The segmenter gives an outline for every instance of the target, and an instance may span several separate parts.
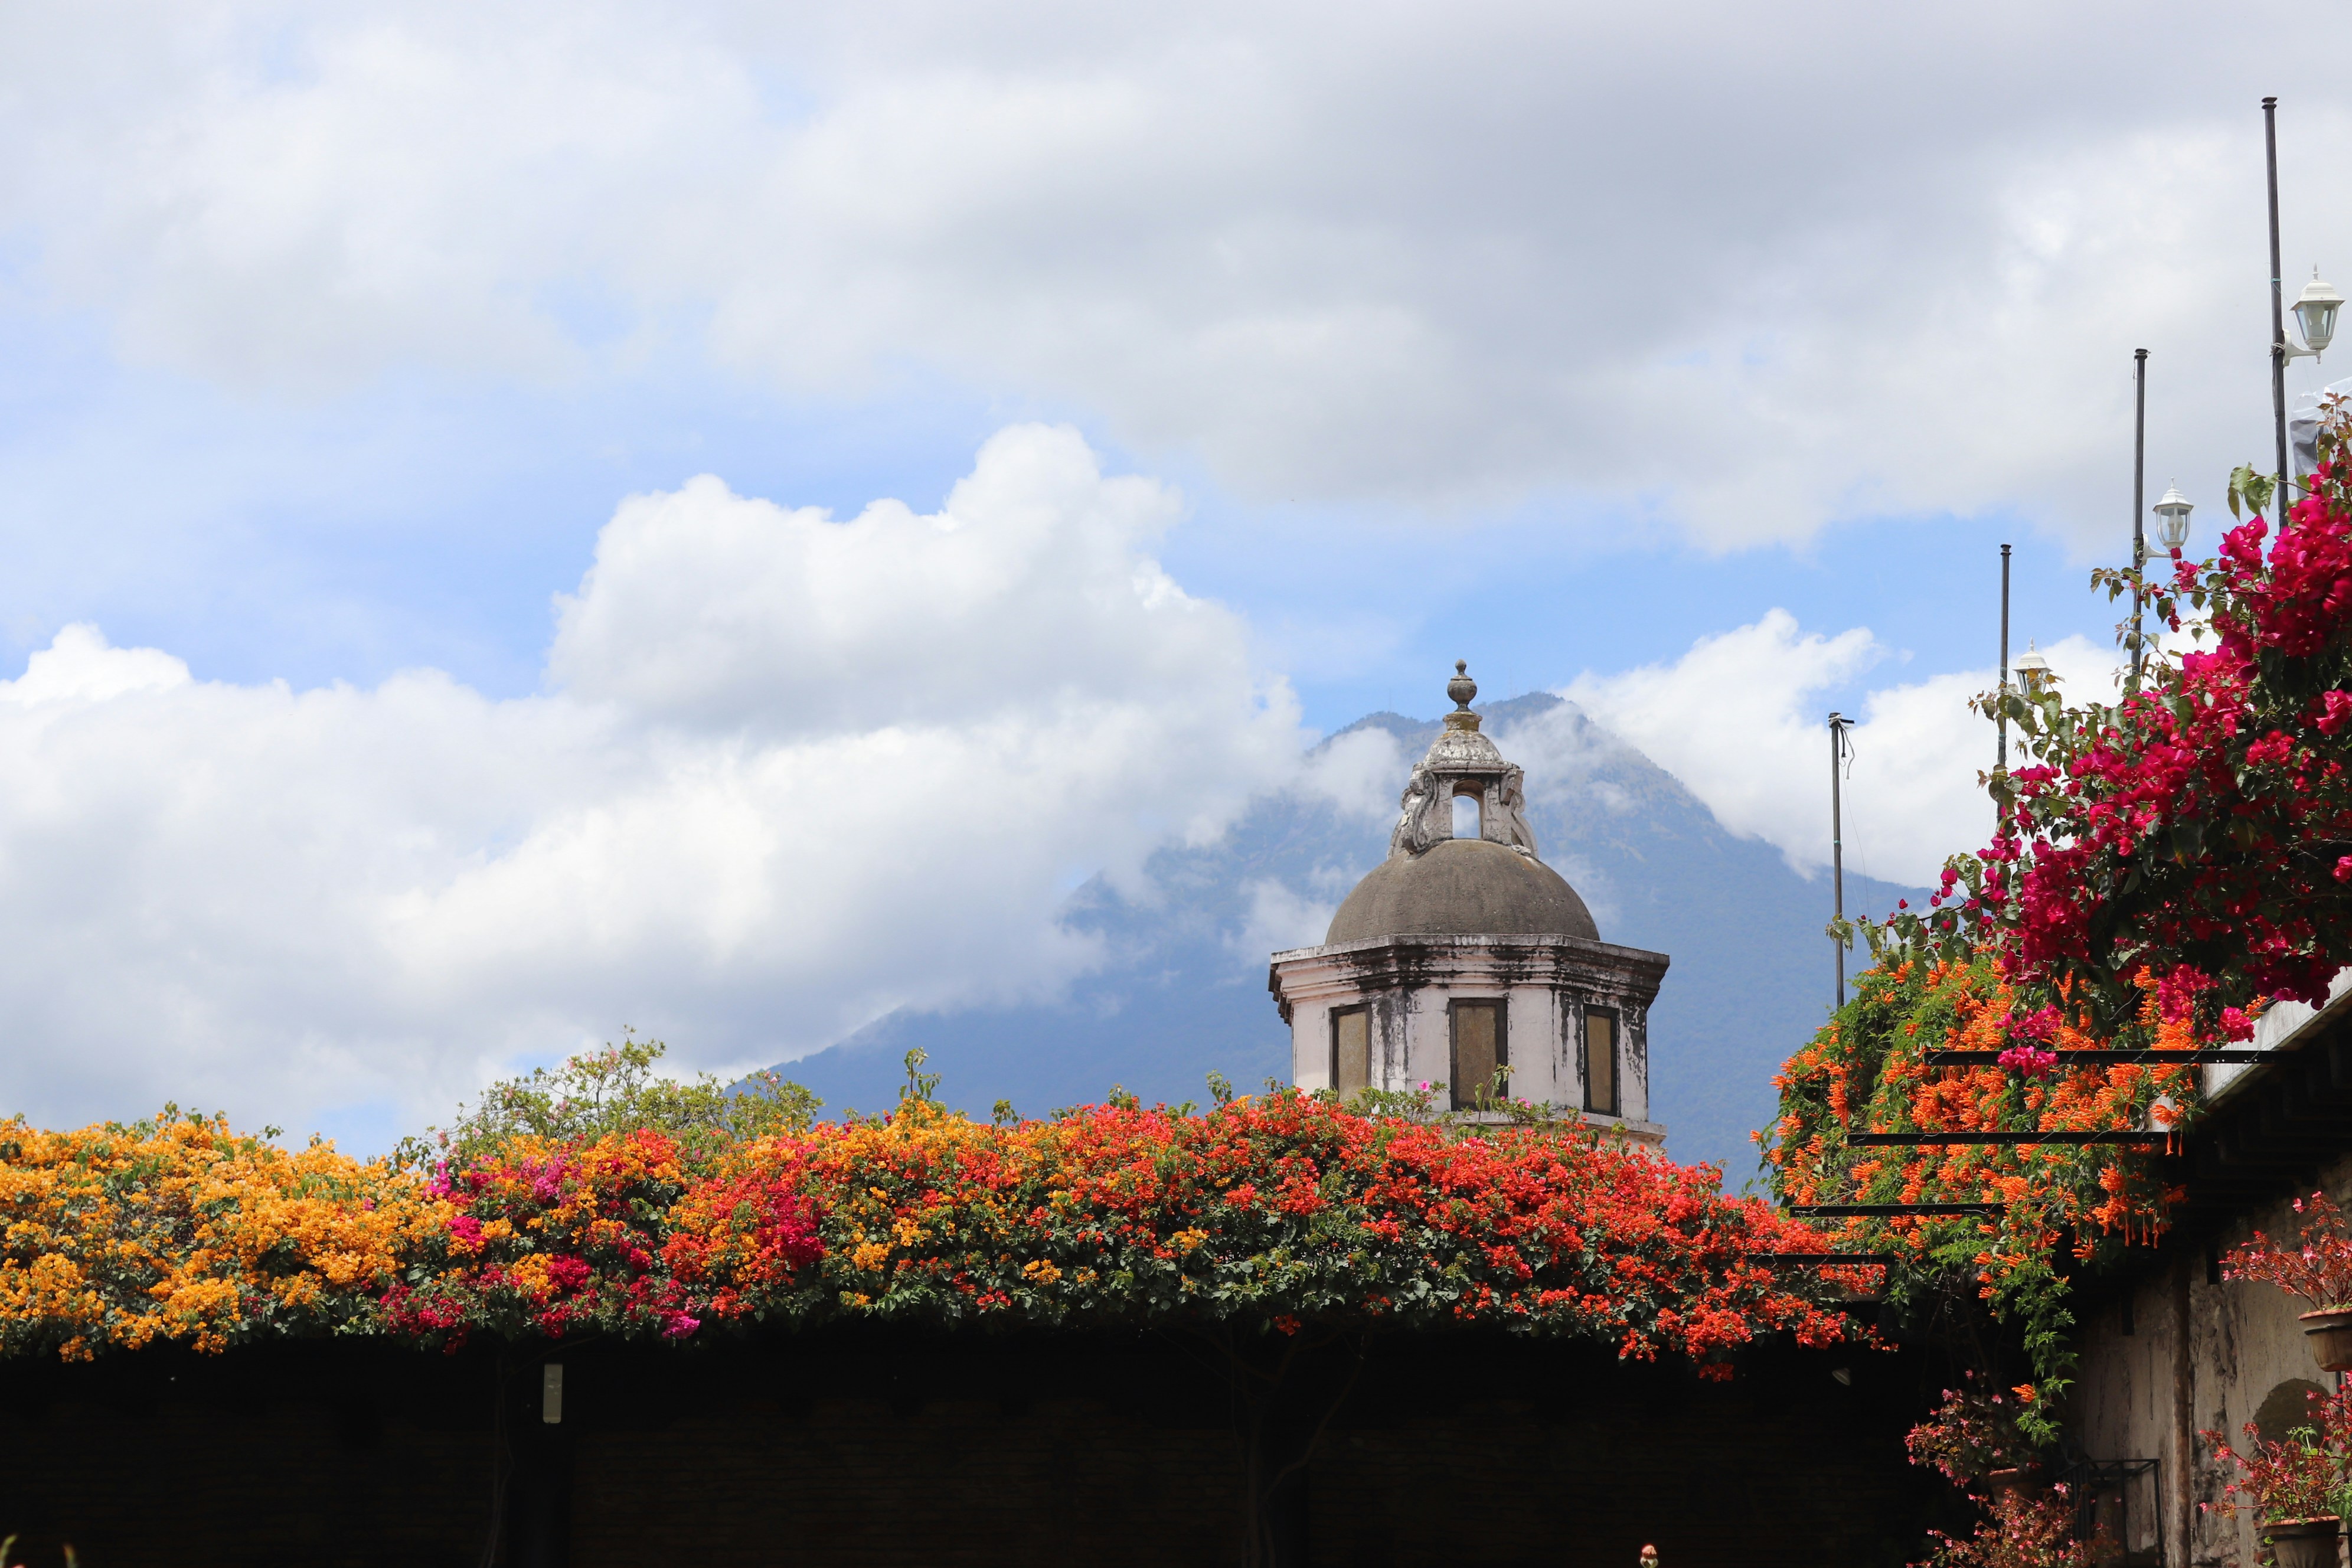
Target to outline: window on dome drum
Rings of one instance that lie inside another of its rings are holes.
[[[1343,1100],[1350,1099],[1370,1085],[1370,1047],[1369,1007],[1359,1006],[1335,1010],[1331,1016],[1332,1040],[1331,1086]]]
[[[1617,1066],[1617,1016],[1598,1008],[1587,1008],[1584,1017],[1584,1110],[1614,1117],[1621,1114]]]
[[[1480,1096],[1489,1091],[1496,1072],[1507,1063],[1505,1005],[1500,1000],[1480,1001],[1454,1000],[1449,1005],[1452,1043],[1451,1094],[1454,1110],[1470,1109]],[[1507,1086],[1498,1098],[1509,1098]]]
[[[1452,836],[1455,838],[1477,839],[1482,837],[1481,800],[1476,795],[1462,794],[1454,796],[1452,802]]]

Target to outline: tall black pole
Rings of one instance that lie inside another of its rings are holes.
[[[1844,744],[1843,729],[1847,722],[1838,711],[1832,711],[1828,721],[1832,747],[1833,903],[1835,921],[1833,942],[1836,956],[1836,1000],[1841,1010],[1845,1000],[1844,954],[1846,942],[1843,931],[1843,881],[1841,767]]]
[[[2265,124],[2268,188],[2271,297],[2273,333],[2272,356],[2280,530],[2285,530],[2289,500],[2288,443],[2284,374],[2288,356],[2284,318],[2275,125],[2275,97],[2263,99]]]
[[[1998,743],[1996,773],[2006,773],[2006,722],[2005,701],[2009,688],[2010,605],[2010,575],[2011,546],[2004,542],[2000,547],[2001,565],[2000,609],[2000,676],[1997,692],[1997,721]]]
[[[2138,693],[2143,668],[2143,583],[2146,557],[2144,525],[2145,382],[2147,350],[2135,350],[2135,463],[2132,531],[2132,552],[2134,612],[2126,689],[2128,695]]]

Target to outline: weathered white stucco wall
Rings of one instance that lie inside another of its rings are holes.
[[[2307,1304],[2268,1285],[2209,1281],[2207,1258],[2184,1252],[2133,1290],[2128,1333],[2121,1304],[2107,1304],[2079,1330],[2080,1368],[2069,1399],[2068,1426],[2093,1459],[2156,1458],[2166,1509],[2167,1560],[2174,1565],[2254,1564],[2259,1545],[2252,1520],[2227,1520],[2211,1511],[2231,1473],[2199,1432],[2222,1432],[2233,1446],[2274,1393],[2282,1397],[2273,1411],[2296,1408],[2295,1383],[2331,1386],[2334,1379],[2318,1370],[2297,1319]],[[2221,1251],[2250,1238],[2256,1230],[2292,1236],[2296,1221],[2286,1198],[2245,1217],[2219,1239]],[[2352,1197],[2352,1159],[2322,1172],[2319,1185],[2340,1202]],[[2154,1522],[2135,1521],[2133,1549],[2146,1550],[2154,1544]]]
[[[1382,1089],[1402,1090],[1453,1079],[1450,1001],[1497,999],[1505,1004],[1506,1051],[1513,1099],[1580,1108],[1586,1100],[1582,1044],[1586,1008],[1601,1006],[1615,1014],[1619,1115],[1586,1117],[1648,1142],[1662,1142],[1665,1130],[1649,1121],[1647,1016],[1663,958],[1603,943],[1515,937],[1430,937],[1336,944],[1274,954],[1272,984],[1293,1030],[1293,1082],[1310,1090],[1331,1086],[1331,1016],[1336,1009],[1366,1005],[1371,1020],[1372,1082]]]

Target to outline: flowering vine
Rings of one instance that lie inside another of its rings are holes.
[[[677,1339],[700,1325],[685,1284],[663,1265],[670,1207],[688,1190],[677,1146],[662,1133],[644,1130],[566,1144],[526,1135],[456,1168],[437,1167],[424,1190],[449,1207],[445,1225],[424,1237],[403,1278],[383,1297],[384,1321],[393,1333],[453,1346],[484,1329],[513,1339],[532,1333],[557,1339],[574,1331],[650,1331]]]
[[[2178,1050],[2195,1042],[2190,1023],[2164,1017],[2153,980],[2138,977],[2142,1006],[2122,1033],[2096,1033],[2087,1016],[2053,1006],[2025,1011],[1994,956],[1977,952],[1958,962],[1913,957],[1861,974],[1853,999],[1779,1073],[1780,1115],[1759,1137],[1772,1190],[1790,1204],[1990,1204],[1995,1214],[1861,1215],[1824,1223],[1844,1250],[1888,1252],[1906,1260],[1888,1284],[1897,1303],[1920,1304],[1957,1279],[1997,1315],[2018,1322],[2045,1403],[2060,1390],[2070,1358],[2062,1261],[2106,1262],[2126,1244],[2154,1239],[2177,1197],[2147,1152],[2107,1144],[2016,1142],[1887,1147],[1855,1144],[1853,1134],[1929,1132],[2087,1132],[2176,1125],[2198,1099],[2193,1067],[2126,1064],[2053,1070],[2060,1051],[2123,1046]],[[1982,1066],[1930,1066],[1927,1054],[1947,1048],[2000,1054]],[[2042,1437],[2053,1433],[2046,1418],[2029,1411],[2025,1428]]]
[[[1960,1277],[2000,1315],[2018,1321],[2046,1395],[2063,1384],[2067,1315],[2058,1254],[2091,1263],[2162,1229],[2171,1202],[2154,1149],[2109,1143],[1856,1147],[1856,1132],[2161,1132],[2198,1114],[2201,1075],[2189,1066],[2071,1066],[2066,1051],[2194,1048],[2251,1038],[2261,1010],[2278,998],[2319,1002],[2352,953],[2352,425],[2340,400],[2326,410],[2316,474],[2274,539],[2261,514],[2266,482],[2242,469],[2231,491],[2255,503],[2207,563],[2172,553],[2169,574],[2150,591],[2157,619],[2195,647],[2150,660],[2137,691],[2069,707],[2056,691],[2000,692],[1981,701],[2018,729],[2026,765],[1988,780],[1999,809],[1990,843],[1948,861],[1926,907],[1859,925],[1874,956],[1855,997],[1782,1071],[1780,1115],[1760,1138],[1776,1193],[1793,1203],[1993,1203],[1997,1215],[1860,1216],[1843,1226],[1845,1244],[1911,1257],[1893,1292],[1913,1298]],[[1986,1066],[1927,1066],[1925,1054],[1944,1047],[1987,1053]],[[2101,573],[2112,594],[2137,588],[2132,573]]]
[[[46,1352],[78,1361],[104,1349],[178,1341],[208,1352],[273,1335],[381,1331],[381,1299],[447,1223],[448,1205],[381,1163],[357,1163],[319,1142],[296,1151],[230,1131],[225,1119],[193,1116],[168,1105],[156,1119],[61,1132],[35,1129],[17,1117],[0,1123],[0,1355]]]
[[[1843,1313],[1788,1288],[1754,1252],[1821,1249],[1820,1237],[1755,1200],[1724,1196],[1714,1168],[1679,1166],[1651,1151],[1568,1125],[1492,1128],[1474,1134],[1405,1119],[1364,1117],[1322,1098],[1287,1091],[1225,1102],[1203,1115],[1114,1102],[1051,1120],[991,1127],[913,1098],[886,1120],[815,1127],[806,1139],[756,1145],[718,1180],[742,1193],[790,1168],[815,1215],[822,1257],[793,1266],[799,1213],[764,1233],[744,1221],[773,1208],[689,1199],[677,1209],[671,1255],[709,1289],[719,1316],[803,1321],[837,1315],[1044,1326],[1246,1321],[1290,1333],[1305,1323],[1412,1326],[1488,1324],[1529,1333],[1599,1338],[1631,1358],[1679,1352],[1722,1376],[1725,1353],[1758,1334],[1786,1331],[1814,1344],[1851,1336]],[[1853,1290],[1875,1271],[1843,1270],[1841,1288]]]
[[[1874,1269],[1814,1270],[1796,1288],[1754,1254],[1821,1249],[1821,1237],[1758,1200],[1724,1195],[1718,1173],[1566,1122],[1481,1129],[1356,1112],[1327,1098],[1285,1091],[1223,1100],[1203,1115],[1118,1099],[1043,1121],[980,1124],[912,1092],[893,1114],[702,1145],[693,1157],[653,1128],[555,1140],[527,1131],[476,1140],[423,1169],[357,1164],[321,1144],[292,1153],[210,1122],[175,1121],[52,1135],[11,1122],[0,1149],[0,1192],[12,1206],[9,1250],[0,1259],[0,1348],[77,1355],[174,1336],[209,1351],[266,1333],[367,1332],[452,1348],[475,1335],[692,1340],[726,1329],[852,1319],[1011,1327],[1216,1325],[1286,1337],[1306,1329],[1467,1326],[1601,1340],[1629,1358],[1682,1355],[1723,1377],[1738,1345],[1768,1333],[1821,1345],[1863,1337],[1835,1301],[1875,1281]]]
[[[2203,645],[2149,661],[2140,689],[2115,702],[2067,706],[2056,690],[1986,698],[2018,728],[2028,764],[1990,781],[2000,806],[1999,829],[1982,851],[1951,859],[1926,910],[1901,910],[1869,933],[1874,945],[1901,956],[1956,959],[1990,952],[2026,1009],[2059,1006],[2088,1017],[2096,1035],[2126,1028],[2140,1014],[2144,976],[2152,975],[2161,1017],[2191,1023],[2202,1038],[2248,1039],[2257,1013],[2274,997],[2323,1003],[2332,978],[2352,957],[2352,407],[2335,400],[2323,417],[2316,472],[2274,539],[2259,509],[2227,532],[2214,560],[2198,563],[2172,551],[2170,575],[2148,585],[2158,623]],[[2131,574],[2103,573],[2111,593],[2131,589]]]

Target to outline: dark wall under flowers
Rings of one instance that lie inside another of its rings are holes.
[[[858,1331],[686,1348],[572,1347],[564,1352],[571,1563],[629,1563],[892,1565],[1034,1563],[1200,1565],[1239,1562],[1243,1489],[1232,1394],[1208,1346],[1170,1338],[969,1337]],[[1941,1386],[1942,1372],[1916,1352],[1808,1352],[1784,1343],[1749,1347],[1733,1382],[1704,1383],[1684,1363],[1622,1363],[1595,1347],[1465,1334],[1401,1336],[1373,1342],[1312,1464],[1299,1543],[1315,1564],[1632,1568],[1641,1544],[1656,1542],[1666,1568],[1867,1568],[1916,1558],[1938,1495],[1925,1473],[1906,1465],[1900,1438]],[[0,1529],[25,1532],[18,1551],[46,1568],[70,1540],[89,1568],[479,1564],[489,1532],[501,1356],[482,1347],[452,1357],[329,1341],[196,1356],[173,1349],[119,1354],[85,1366],[20,1363],[0,1368]],[[509,1373],[509,1432],[534,1447],[507,1500],[520,1513],[554,1450],[535,1417],[536,1368]],[[1353,1358],[1332,1347],[1303,1375],[1328,1393],[1347,1384]]]

